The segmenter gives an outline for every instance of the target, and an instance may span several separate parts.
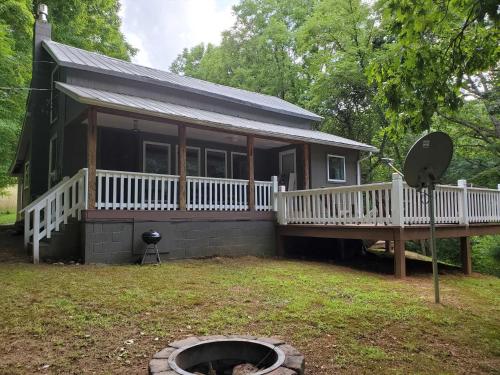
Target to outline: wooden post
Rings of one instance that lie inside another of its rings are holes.
[[[390,253],[391,241],[386,240],[385,243],[385,251],[386,253]]]
[[[462,265],[462,269],[464,274],[469,275],[472,273],[471,249],[470,237],[461,237],[460,240],[460,249]]]
[[[94,107],[90,107],[88,113],[87,142],[87,159],[88,177],[87,181],[88,197],[88,209],[95,209],[96,199],[96,171],[97,133],[97,112]],[[69,197],[65,194],[65,206],[67,205]]]
[[[305,189],[309,189],[310,185],[310,148],[309,144],[305,143],[303,145],[303,188]]]
[[[186,194],[186,133],[186,127],[183,125],[178,125],[178,135],[179,141],[178,154],[179,152],[178,159],[179,181],[179,209],[184,211],[186,208],[186,201],[187,203]]]
[[[281,258],[285,256],[285,240],[284,236],[283,236],[278,233],[277,233],[276,237],[277,245],[277,256]]]
[[[255,189],[254,166],[254,136],[249,135],[247,138],[247,145],[248,181],[248,207],[249,211],[255,211]]]
[[[468,215],[468,200],[467,185],[467,181],[464,179],[462,179],[457,181],[457,186],[462,188],[460,193],[459,194],[459,198],[458,204],[460,219],[460,224],[467,225],[469,224]]]
[[[394,271],[395,277],[401,279],[406,277],[406,272],[405,249],[405,242],[402,235],[402,230],[397,235],[394,241]]]
[[[393,173],[392,176],[391,199],[391,224],[395,226],[403,227],[404,225],[403,197],[403,181],[401,176],[397,173]]]

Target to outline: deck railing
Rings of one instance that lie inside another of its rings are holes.
[[[165,175],[146,173],[103,170],[96,170],[96,208],[117,210],[121,209],[134,210],[179,210],[179,176],[173,175]],[[186,176],[186,210],[194,210],[241,211],[248,210],[248,180]],[[255,209],[261,211],[273,211],[273,186],[277,192],[277,178],[273,178],[273,181],[255,181]]]
[[[96,205],[96,209],[116,209],[139,210],[174,210],[178,209],[178,190],[179,176],[132,172],[128,172],[101,170],[97,170],[96,173],[97,182],[96,187],[97,192]]]
[[[51,238],[52,231],[58,231],[62,223],[67,224],[69,217],[79,218],[82,209],[87,208],[87,169],[83,169],[70,178],[65,178],[40,197],[21,210],[24,216],[24,243],[26,248],[31,240],[33,251],[33,263],[39,263],[39,242],[45,238]]]
[[[425,224],[429,223],[427,193],[426,189],[419,190],[409,187],[398,174],[394,174],[392,182],[340,187],[325,188],[285,192],[281,191],[277,193],[278,205],[278,220],[280,224],[339,224],[346,225],[350,224],[389,225],[399,226]],[[464,224],[486,222],[500,222],[500,190],[467,187],[466,180],[460,180],[456,186],[446,185],[437,185],[434,193],[436,224]]]
[[[200,177],[193,177],[189,176],[187,179],[187,201],[186,208],[189,210],[207,210],[230,211],[242,211],[248,209],[247,191],[248,187],[248,180]]]

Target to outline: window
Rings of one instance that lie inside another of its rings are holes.
[[[58,81],[60,76],[58,67],[57,65],[51,73],[51,83],[50,106],[50,122],[51,124],[58,120],[58,115],[59,105],[58,107],[59,99],[59,92],[56,88],[55,86],[55,82]]]
[[[327,157],[327,178],[329,182],[345,182],[345,157],[341,156],[328,154]]]
[[[27,161],[24,166],[24,176],[23,181],[24,189],[28,189],[30,185],[30,163],[31,162]]]
[[[231,152],[231,177],[234,179],[248,179],[248,167],[247,154],[245,153]]]
[[[226,178],[227,162],[227,156],[225,151],[219,150],[209,149],[205,149],[205,173],[206,177]]]
[[[169,144],[154,142],[144,142],[143,147],[143,171],[147,173],[164,174],[170,174],[170,146]]]
[[[57,173],[58,155],[57,134],[56,134],[50,139],[49,150],[49,169],[48,167],[49,172],[48,181],[49,187],[51,187],[53,182],[55,182],[57,178]]]
[[[201,153],[200,148],[197,147],[187,146],[186,151],[186,176],[201,176]],[[178,144],[176,147],[176,173],[179,174],[178,165]]]

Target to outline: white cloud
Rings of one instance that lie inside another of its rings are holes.
[[[139,64],[167,70],[172,62],[183,49],[191,47],[201,42],[218,44],[221,39],[221,32],[231,27],[234,22],[234,17],[231,8],[238,0],[120,0],[122,7],[120,14],[122,21],[122,30],[128,41],[140,51],[132,60]]]

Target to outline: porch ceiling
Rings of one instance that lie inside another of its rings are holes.
[[[101,90],[88,88],[57,82],[55,87],[77,101],[85,104],[121,110],[200,125],[212,130],[221,130],[238,132],[264,138],[266,137],[310,143],[314,143],[375,152],[379,151],[373,146],[365,144],[323,132],[284,126],[232,116],[146,98],[138,97]]]

